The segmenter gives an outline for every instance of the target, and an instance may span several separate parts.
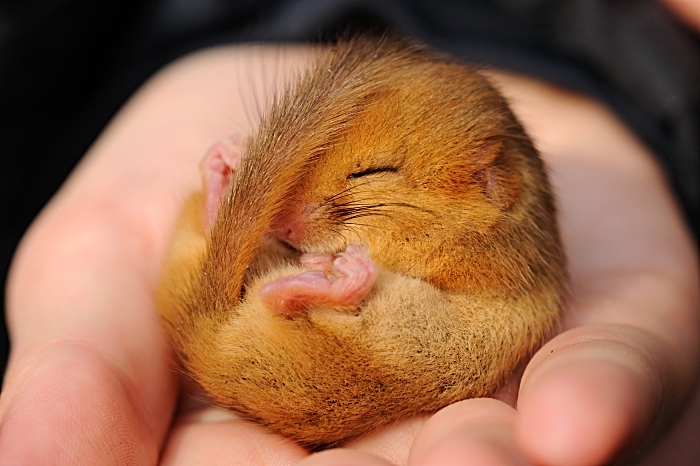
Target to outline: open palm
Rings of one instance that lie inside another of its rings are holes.
[[[448,407],[431,417],[410,420],[337,449],[310,456],[301,448],[231,414],[198,404],[180,392],[181,379],[154,309],[154,293],[167,243],[181,204],[198,186],[197,163],[211,143],[233,132],[251,132],[251,108],[309,58],[309,51],[301,48],[240,48],[211,49],[180,61],[153,78],[118,115],[27,234],[15,258],[8,286],[8,322],[14,346],[0,401],[0,464],[185,464],[391,464],[461,464],[466,457],[475,464],[512,464],[531,462],[559,464],[604,463],[655,436],[672,421],[690,393],[698,368],[699,335],[697,254],[660,171],[647,151],[601,105],[529,80],[501,74],[493,76],[538,144],[549,166],[560,209],[562,232],[570,262],[571,298],[560,333],[536,354],[525,370],[515,405],[491,399],[468,400]],[[277,70],[258,75],[249,69]],[[258,92],[257,99],[243,91]]]

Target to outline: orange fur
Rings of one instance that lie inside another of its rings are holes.
[[[483,77],[466,66],[416,45],[393,39],[353,39],[321,52],[316,64],[270,110],[250,144],[209,234],[203,228],[201,195],[189,200],[177,229],[158,295],[163,322],[184,366],[216,403],[229,407],[302,444],[316,448],[338,443],[407,416],[433,411],[463,398],[490,395],[552,330],[564,298],[565,266],[546,174],[536,151],[502,98]],[[260,289],[265,283],[306,270],[296,259],[300,253],[332,255],[359,241],[365,244],[381,272],[363,303],[355,310],[313,305],[294,318],[281,315],[261,302]],[[300,231],[287,249],[275,240],[280,226],[295,222]]]

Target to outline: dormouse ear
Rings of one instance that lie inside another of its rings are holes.
[[[486,197],[502,209],[508,209],[516,200],[520,194],[521,186],[521,177],[516,168],[509,164],[505,159],[503,144],[501,141],[493,141],[486,144],[478,149],[475,159],[476,169],[474,173],[474,178],[477,184],[481,187],[482,191]]]
[[[240,164],[241,159],[246,147],[246,140],[238,136],[231,136],[219,141],[210,148],[199,166],[204,192],[204,207],[203,211],[206,231],[210,230],[216,219],[221,202],[229,186],[234,173]]]

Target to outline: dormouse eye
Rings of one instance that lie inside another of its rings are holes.
[[[377,174],[382,173],[396,173],[398,170],[398,168],[389,166],[390,167],[376,167],[370,168],[357,172],[348,175],[348,179],[355,179],[363,177]]]

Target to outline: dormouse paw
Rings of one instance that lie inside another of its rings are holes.
[[[326,305],[344,308],[354,308],[358,306],[373,286],[377,276],[377,267],[369,256],[369,251],[363,245],[349,245],[345,251],[335,256],[316,256],[302,257],[302,264],[307,264],[312,270],[297,275],[276,280],[263,287],[261,294],[263,302],[283,315],[292,317],[302,312],[309,305]],[[327,270],[326,264],[330,264],[330,271]]]
[[[239,136],[230,136],[215,143],[208,151],[204,158],[200,163],[200,170],[205,196],[205,205],[204,212],[207,229],[211,229],[216,218],[220,204],[233,175],[240,164],[246,145],[246,139]]]

